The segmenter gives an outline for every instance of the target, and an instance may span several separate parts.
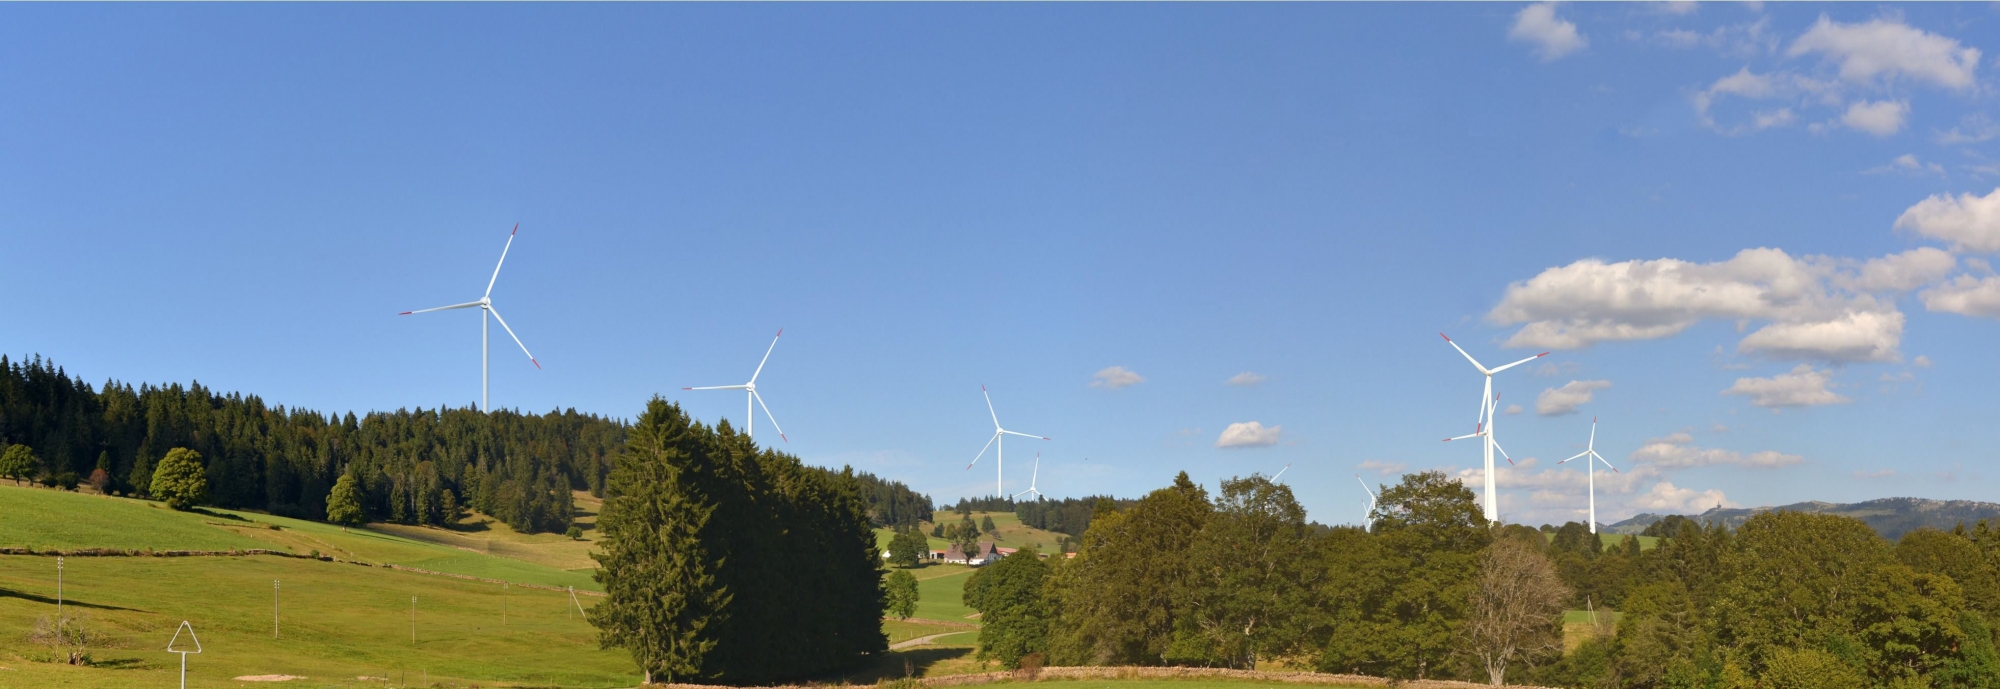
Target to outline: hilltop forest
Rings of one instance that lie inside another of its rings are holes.
[[[85,480],[107,492],[144,495],[156,464],[172,448],[189,448],[201,453],[208,482],[208,504],[324,521],[327,495],[341,475],[353,473],[362,488],[363,508],[370,520],[439,525],[452,523],[466,507],[480,511],[525,532],[561,532],[573,519],[572,489],[601,496],[616,454],[625,446],[628,422],[567,409],[539,415],[503,410],[484,413],[469,407],[335,414],[268,404],[258,396],[212,391],[198,383],[138,386],[111,380],[96,388],[40,357],[14,362],[0,355],[0,450],[12,444],[31,447],[36,464],[25,478],[39,478],[47,485],[72,487]],[[855,478],[875,524],[910,524],[930,518],[930,499],[901,484],[863,473]]]

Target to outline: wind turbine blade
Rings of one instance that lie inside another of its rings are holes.
[[[1588,450],[1587,451],[1557,462],[1558,465],[1577,458],[1583,457],[1587,455],[1592,454]]]
[[[470,302],[459,304],[402,312],[397,315],[408,315],[447,310],[468,308],[480,306],[482,302]]]
[[[518,222],[510,233],[508,241],[503,249],[503,253],[498,262],[483,296],[489,296],[494,285],[508,251],[511,247],[511,242],[518,230]]]
[[[1445,340],[1449,344],[1463,356],[1483,374],[1492,374],[1482,365],[1478,361],[1472,357],[1447,336],[1442,333],[1439,333]]]
[[[997,415],[990,400],[990,394],[982,383],[982,394],[986,401],[989,407],[989,413],[997,430],[1001,428],[997,420]]]
[[[488,305],[488,309],[516,343],[531,360],[539,371],[541,368],[539,363],[515,334],[497,311]]]
[[[1271,481],[1275,483],[1282,474],[1286,472],[1293,465],[1289,463],[1284,467],[1271,478]]]
[[[1545,352],[1493,369],[1491,373],[1496,373],[1545,356],[1550,353],[1545,351]]]
[[[1597,418],[1593,416],[1593,420],[1587,448],[1594,450],[1594,439],[1595,427],[1597,424]]]
[[[1038,450],[1035,461],[1033,473],[1031,475],[1031,485],[1029,490],[1034,490],[1037,484],[1038,478],[1038,474],[1040,454]]]
[[[1370,496],[1372,501],[1376,496],[1375,492],[1357,475],[1354,476],[1363,488],[1365,492]]]
[[[1590,454],[1609,468],[1611,468],[1614,472],[1618,472],[1617,468],[1598,454],[1591,450]]]
[[[1010,434],[1035,439],[1046,440],[1050,440],[1050,438],[1023,433],[1003,429],[998,431],[999,433]]]
[[[1492,440],[1495,449],[1499,450],[1511,467],[1514,463],[1505,451],[1496,440]]]
[[[782,335],[782,327],[778,332],[768,349],[766,354],[759,364],[749,383],[754,383],[768,359],[774,349],[779,337]]]
[[[684,387],[683,390],[742,390],[748,387],[744,385],[731,385],[727,386],[716,386],[694,387]]]
[[[757,402],[760,408],[765,411],[767,418],[772,424],[773,427],[779,430],[782,440],[788,443],[788,437],[786,437],[780,425],[778,424],[759,394],[753,391],[750,394]]]
[[[1470,434],[1454,437],[1444,439],[1444,442],[1449,442],[1453,440],[1457,440],[1483,436],[1484,432],[1475,432],[1474,434]]]
[[[990,449],[993,443],[1001,436],[996,432],[989,440],[972,462],[967,465],[968,470],[980,460],[987,449]]]

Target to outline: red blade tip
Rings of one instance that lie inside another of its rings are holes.
[[[783,329],[782,326],[778,332],[777,331],[777,336],[781,336],[782,334]]]
[[[691,390],[694,388],[690,387],[684,387],[683,390]]]
[[[518,224],[517,222],[512,231],[510,231],[510,237],[515,235],[518,231]]]
[[[542,369],[538,361],[531,357],[531,362],[535,365],[538,370]]]
[[[406,312],[401,312],[397,315],[410,315],[414,312],[408,311],[404,311]]]
[[[788,443],[788,437],[781,433],[781,439]]]
[[[1447,341],[1451,341],[1449,337],[1440,332],[1440,336]]]
[[[1538,358],[1548,355],[1551,352],[1546,351],[1535,356]]]

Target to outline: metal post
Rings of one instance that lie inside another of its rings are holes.
[[[185,673],[186,671],[186,653],[181,653],[182,659],[181,668],[180,683],[181,689],[186,689]]]
[[[566,605],[566,619],[573,619],[572,610]],[[574,600],[573,587],[568,587],[570,597],[572,601]]]
[[[280,581],[274,579],[274,639],[280,638],[279,623],[279,595]]]
[[[417,596],[411,596],[411,620],[412,642],[414,646],[417,642],[416,623],[416,612]]]
[[[58,569],[58,620],[62,619],[63,597],[63,582],[64,558],[59,555],[57,559]]]
[[[509,585],[507,582],[503,582],[503,597],[502,601],[503,605],[503,626],[507,625],[507,596]]]

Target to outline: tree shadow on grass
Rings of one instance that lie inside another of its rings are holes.
[[[851,684],[873,684],[881,681],[924,676],[929,668],[939,663],[969,656],[975,649],[964,647],[947,647],[919,646],[913,648],[888,652],[865,669],[839,678],[843,682]]]
[[[8,589],[0,588],[0,598],[16,598],[32,602],[41,603],[53,606],[57,604],[57,600],[51,597],[15,591]],[[62,601],[62,605],[102,610],[145,612],[151,612],[138,609],[91,603],[67,598]]]

